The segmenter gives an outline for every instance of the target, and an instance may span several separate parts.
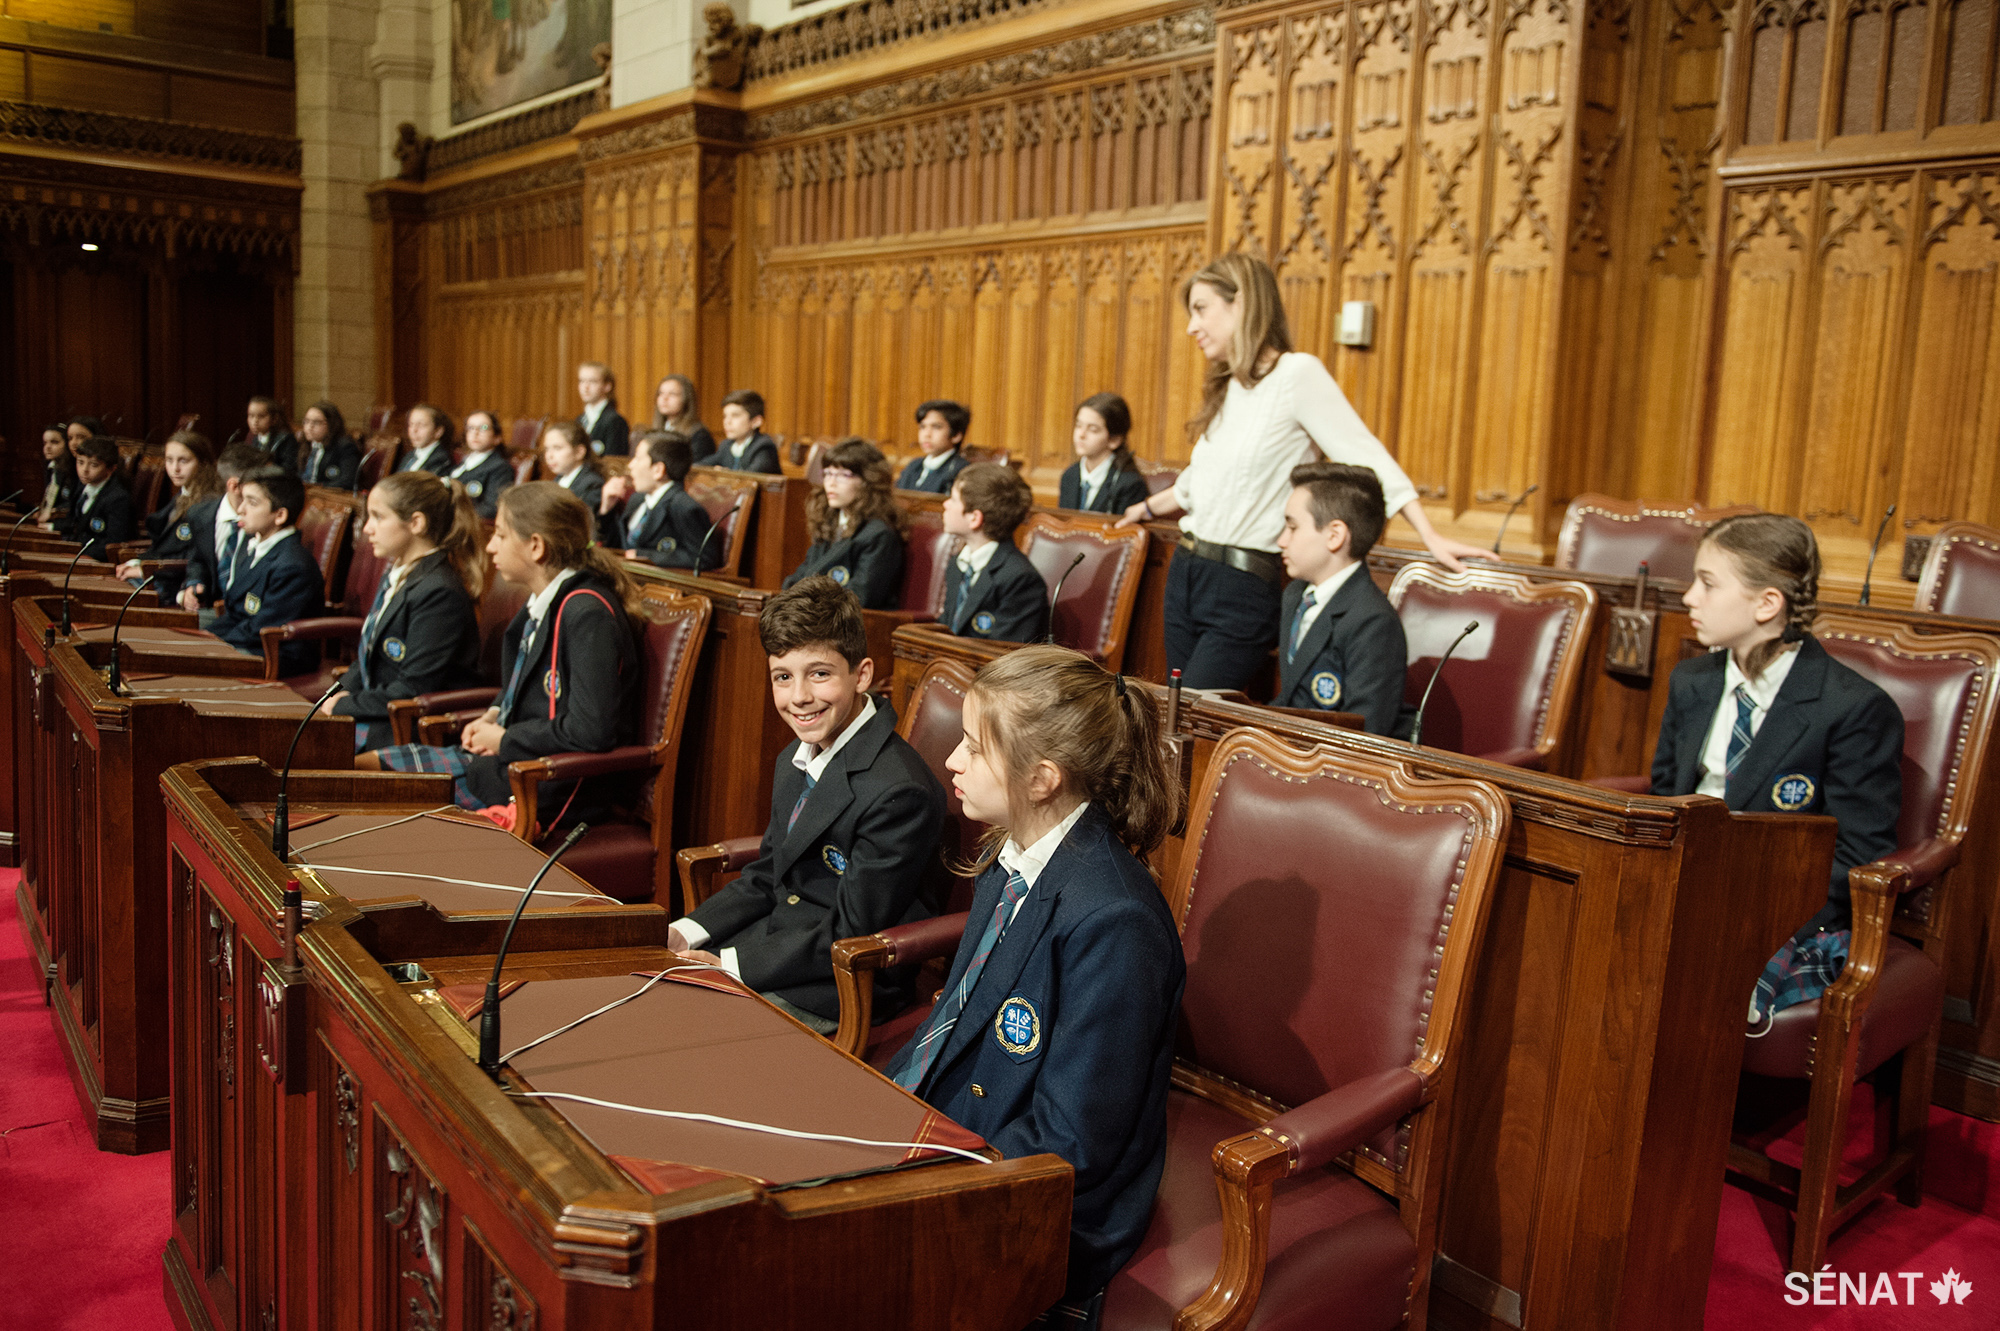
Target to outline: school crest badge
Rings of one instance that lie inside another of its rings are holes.
[[[822,859],[828,868],[838,875],[844,875],[848,864],[847,858],[840,850],[831,844],[826,844],[822,850]]]
[[[659,539],[656,543],[656,549],[661,552],[674,552],[677,548],[677,539],[671,536],[667,536]]]
[[[847,586],[851,576],[848,567],[844,565],[837,565],[828,570],[827,576],[838,585],[843,587]]]
[[[176,527],[175,535],[176,539],[182,541],[191,541],[193,537],[193,530],[191,522],[183,522]]]
[[[544,674],[543,682],[545,691],[549,699],[553,701],[561,696],[562,688],[562,682],[559,673],[553,668]]]
[[[244,607],[247,614],[256,615],[261,611],[261,599],[257,594],[246,594],[244,601]]]
[[[483,482],[476,480],[470,480],[464,483],[467,495],[477,500],[483,493]]]
[[[1803,773],[1794,773],[1782,777],[1772,786],[1771,799],[1774,807],[1783,812],[1796,812],[1806,808],[1812,803],[1817,793],[1815,783]]]
[[[995,624],[995,615],[989,611],[981,611],[976,614],[972,621],[972,626],[975,632],[982,635],[992,634]]]
[[[106,523],[103,518],[92,517],[89,523],[90,530],[94,533],[102,533],[105,529]]]
[[[1015,994],[1004,1001],[995,1017],[993,1028],[996,1040],[1005,1052],[1018,1059],[1034,1053],[1039,1046],[1042,1032],[1038,1013],[1030,1000]]]
[[[1310,682],[1310,692],[1315,704],[1322,708],[1329,709],[1335,708],[1340,702],[1343,691],[1342,682],[1334,672],[1324,671],[1314,675]]]
[[[384,653],[390,660],[398,662],[402,661],[406,654],[406,644],[401,640],[393,637],[385,640],[383,646]]]

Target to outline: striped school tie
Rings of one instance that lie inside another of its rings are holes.
[[[999,941],[1018,904],[1028,891],[1028,885],[1019,872],[1010,872],[995,911],[981,935],[963,978],[957,988],[938,1002],[915,1054],[908,1066],[893,1079],[904,1089],[916,1093],[945,1045],[946,1037],[962,1013],[987,960]]]
[[[240,527],[232,522],[218,559],[221,584],[221,590],[225,596],[234,580],[236,570],[235,566],[242,535]]]
[[[809,797],[817,783],[817,779],[808,773],[806,777],[806,782],[789,816],[787,827],[788,832],[793,828],[801,814]]]
[[[357,663],[363,689],[371,688],[369,660],[381,620],[389,604],[391,582],[395,572],[393,566],[383,574],[374,603],[362,626],[357,657]]]
[[[1286,661],[1290,661],[1297,651],[1307,613],[1316,603],[1316,589],[1309,587],[1304,592],[1293,619],[1286,652]]]
[[[1725,766],[1725,779],[1732,778],[1742,757],[1752,742],[1753,737],[1750,726],[1755,704],[1745,685],[1739,684],[1734,691],[1738,709],[1726,751]]]

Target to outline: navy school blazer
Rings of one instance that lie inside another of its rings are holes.
[[[1415,710],[1405,702],[1407,644],[1399,616],[1364,565],[1351,574],[1311,624],[1296,650],[1288,655],[1290,627],[1308,584],[1294,579],[1282,592],[1279,642],[1280,681],[1273,705],[1357,713],[1364,717],[1367,732],[1408,738]]]
[[[589,508],[594,518],[598,516],[598,509],[604,486],[604,476],[588,467],[583,467],[574,476],[566,488]]]
[[[420,453],[413,451],[405,454],[395,465],[395,471],[424,470],[441,477],[446,476],[455,468],[451,448],[441,441],[433,444]]]
[[[350,436],[342,434],[322,445],[317,465],[313,466],[312,445],[300,439],[297,446],[298,475],[305,484],[350,491],[356,488],[363,452]]]
[[[969,464],[962,445],[952,450],[948,458],[925,479],[923,475],[924,458],[919,456],[907,464],[897,479],[896,488],[930,493],[949,494],[958,475]]]
[[[836,941],[931,917],[944,897],[945,883],[941,853],[945,793],[923,758],[895,732],[895,712],[879,700],[874,714],[831,759],[795,822],[786,828],[805,783],[805,774],[792,763],[795,745],[783,749],[775,767],[771,815],[757,858],[733,881],[689,915],[710,934],[709,952],[735,947],[743,983],[828,1019],[837,1019],[840,1005],[832,976],[831,947]],[[877,1018],[892,1014],[908,1003],[913,977],[907,968],[880,977]]]
[[[193,504],[175,521],[173,511],[176,497],[170,494],[161,506],[143,520],[152,542],[142,558],[148,561],[183,561],[183,567],[163,567],[155,576],[154,586],[162,605],[169,604],[176,599],[203,536],[212,534],[216,499]]]
[[[725,440],[718,443],[716,451],[704,460],[706,464],[726,469],[774,475],[782,474],[776,440],[758,431],[744,442],[739,461],[732,442]]]
[[[1059,483],[1059,506],[1068,509],[1121,515],[1127,508],[1148,498],[1149,492],[1145,478],[1137,472],[1113,464],[1109,476],[1102,482],[1087,509],[1082,503],[1082,463],[1078,460],[1062,473]]]
[[[1177,1019],[1187,974],[1179,936],[1163,897],[1146,868],[1118,841],[1105,814],[1093,804],[1080,816],[1019,907],[980,974],[964,1009],[917,1093],[941,1113],[979,1134],[1010,1159],[1049,1151],[1069,1162],[1076,1172],[1066,1298],[1082,1298],[1103,1287],[1135,1252],[1146,1230],[1164,1165],[1167,1099]],[[977,881],[965,932],[942,993],[959,986],[1009,876],[996,862]],[[915,1039],[893,1061],[888,1075],[895,1077],[915,1053]]]
[[[512,762],[565,752],[603,752],[638,741],[641,662],[637,635],[610,581],[581,571],[566,580],[533,647],[511,709],[500,719],[505,731],[498,755],[474,756],[464,777],[469,791],[489,805],[505,804],[512,796],[506,768]],[[564,823],[595,818],[617,805],[629,805],[643,779],[643,774],[617,773],[587,778],[580,784],[564,781],[544,782],[538,801],[544,817],[552,819],[564,810]],[[515,668],[529,618],[525,605],[516,615],[502,637],[502,687]]]
[[[187,566],[183,574],[183,585],[203,588],[203,601],[211,602],[219,597],[220,587],[216,545],[217,526],[221,497],[205,500],[191,507],[184,516],[183,522],[189,529],[190,544],[187,551]]]
[[[476,606],[443,551],[423,556],[375,627],[374,636],[356,649],[367,665],[366,685],[359,662],[342,674],[339,686],[349,694],[334,705],[334,713],[386,724],[390,701],[438,691],[476,687],[480,683],[478,668],[480,646]],[[388,725],[370,726],[368,749],[380,748],[390,741]],[[387,572],[376,593],[378,600],[387,584]]]
[[[594,426],[588,426],[582,412],[574,421],[578,426],[586,429],[592,452],[598,455],[629,455],[629,424],[617,410],[615,405],[607,403]]]
[[[491,522],[496,517],[499,499],[504,490],[516,482],[516,474],[513,464],[502,450],[494,449],[468,468],[461,464],[446,475],[464,485],[480,517]]]
[[[300,446],[301,442],[290,429],[278,429],[269,436],[269,447],[262,450],[271,463],[297,475],[301,457]],[[256,446],[256,437],[250,436],[247,441]]]
[[[1051,610],[1048,585],[1028,557],[1009,538],[999,541],[988,563],[968,584],[960,586],[964,576],[955,558],[947,568],[943,625],[956,635],[1015,642],[1035,642],[1048,635]]]
[[[711,431],[704,425],[698,423],[688,435],[692,459],[695,465],[713,465],[713,456],[717,450],[717,443]]]
[[[16,514],[40,507],[50,479],[54,479],[58,486],[54,509],[65,510],[73,506],[79,487],[72,455],[65,452],[63,457],[54,462],[45,462],[44,473],[39,484],[31,494],[24,494],[20,500],[27,508],[16,507]]]
[[[883,519],[871,518],[850,536],[831,541],[814,541],[798,569],[784,580],[783,587],[788,588],[807,577],[823,573],[851,591],[865,609],[894,609],[900,600],[905,549],[903,537]]]
[[[1894,853],[1897,847],[1896,827],[1901,808],[1904,718],[1882,688],[1831,657],[1816,638],[1808,636],[1799,643],[1798,656],[1724,793],[1732,811],[1829,814],[1839,822],[1827,903],[1795,936],[1802,939],[1821,928],[1843,928],[1849,923],[1848,870]],[[1727,654],[1717,651],[1675,666],[1652,769],[1652,793],[1666,796],[1693,794],[1700,783],[1702,754],[1723,693]]]
[[[694,569],[698,553],[704,570],[719,567],[727,538],[713,525],[704,506],[676,483],[635,526],[627,526],[628,514],[636,516],[643,497],[635,492],[618,511],[605,519],[605,544],[626,550],[636,550],[644,560],[658,567]]]
[[[59,532],[65,538],[82,544],[86,557],[101,560],[107,556],[106,545],[132,540],[138,528],[138,521],[130,492],[118,476],[113,475],[106,480],[93,501],[85,506],[85,489],[79,485],[72,497],[72,507]]]
[[[210,627],[212,633],[242,650],[262,656],[261,628],[279,626],[323,613],[323,578],[319,564],[296,535],[278,542],[262,559],[240,571],[224,597],[224,611]],[[317,667],[321,653],[317,641],[286,642],[280,649],[280,672],[287,676],[307,673]]]

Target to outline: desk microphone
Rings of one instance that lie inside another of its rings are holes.
[[[66,638],[72,631],[70,581],[77,563],[83,558],[89,547],[87,543],[77,553],[66,570],[63,586],[63,599],[58,632]]]
[[[578,823],[540,869],[523,893],[504,932],[491,974],[485,988],[480,1016],[478,1064],[496,1083],[500,1078],[500,982],[502,970],[514,930],[532,894],[559,858],[577,842],[589,828],[587,823]]]
[[[1872,572],[1886,529],[1887,523],[1896,511],[1896,505],[1891,503],[1884,514],[1873,541],[1858,601],[1859,606],[1867,607],[1870,603],[1870,586],[1872,579]]]
[[[8,504],[19,497],[24,493],[24,488],[18,488],[13,492],[0,499],[0,507]]]
[[[1491,550],[1497,555],[1501,552],[1501,543],[1507,526],[1518,509],[1530,497],[1538,491],[1539,485],[1535,483],[1527,487],[1518,497],[1513,500],[1500,525]]]
[[[340,687],[340,679],[336,680],[319,698],[296,730],[287,754],[273,811],[272,850],[282,864],[289,857],[289,831],[288,784],[296,748],[311,720],[318,715],[319,710]]]
[[[17,520],[9,530],[4,543],[0,543],[0,576],[7,575],[10,571],[9,558],[11,550],[11,543],[20,526],[32,518],[36,510],[31,509]]]
[[[1481,625],[1476,619],[1467,625],[1449,646],[1431,675],[1414,718],[1410,742],[1415,747],[1420,746],[1423,721],[1429,699],[1446,663],[1450,660],[1457,647]]]
[[[719,527],[719,523],[712,520],[709,525],[708,529],[698,547],[695,564],[694,571],[697,576],[703,572],[703,560],[707,544]]]
[[[1059,577],[1050,599],[1050,629],[1044,641],[1049,644],[1055,644],[1054,615],[1062,589],[1068,577],[1085,559],[1085,553],[1080,551]]]
[[[119,652],[119,638],[125,613],[138,595],[154,582],[157,575],[149,575],[133,589],[122,606],[114,623],[110,639],[110,663],[107,678],[108,688],[114,697],[119,695],[121,683]]]

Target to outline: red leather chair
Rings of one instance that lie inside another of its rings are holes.
[[[836,941],[833,952],[835,979],[841,1002],[841,1024],[832,1038],[835,1045],[883,1069],[928,1016],[964,926],[974,890],[971,878],[954,874],[953,886],[939,917],[862,938]],[[964,697],[975,675],[972,666],[960,660],[938,659],[925,668],[898,723],[899,733],[915,747],[946,790],[946,826],[942,842],[950,864],[972,863],[985,827],[965,817],[945,763],[962,738]],[[918,984],[919,1001],[881,1024],[873,1023],[873,974],[899,963],[899,948],[909,948],[912,937],[932,945],[921,950],[929,960],[946,963],[927,972]],[[690,869],[699,870],[700,860],[683,851],[683,884],[688,885]],[[759,839],[750,838],[750,855],[754,859]],[[714,894],[710,884],[698,899]]]
[[[395,744],[417,742],[420,722],[456,714],[462,717],[459,725],[479,714],[498,694],[503,639],[508,626],[527,601],[526,588],[498,579],[489,565],[487,583],[477,611],[480,640],[479,673],[483,683],[480,687],[445,691],[394,701],[390,705],[390,720]]]
[[[1111,670],[1120,670],[1149,537],[1143,526],[1119,529],[1112,525],[1117,519],[1103,515],[1063,514],[1036,509],[1020,529],[1019,544],[1054,593],[1060,580],[1062,595],[1051,611],[1055,642],[1083,652]],[[1062,575],[1080,553],[1085,558],[1064,581]]]
[[[403,440],[393,435],[375,436],[367,441],[357,475],[357,490],[365,492],[387,475],[392,474],[403,449]]]
[[[2000,530],[1970,522],[1952,522],[1942,525],[1934,537],[1920,575],[1916,606],[1920,610],[1941,615],[2000,620]]]
[[[1854,926],[1847,967],[1818,1000],[1780,1011],[1765,1035],[1745,1041],[1744,1070],[1758,1076],[1810,1083],[1804,1168],[1781,1164],[1743,1137],[1732,1143],[1729,1167],[1778,1195],[1796,1214],[1791,1270],[1810,1273],[1821,1267],[1831,1233],[1890,1188],[1909,1207],[1921,1201],[1925,1137],[1944,994],[1946,889],[1953,878],[1986,759],[2000,681],[2000,646],[1983,634],[1924,635],[1859,614],[1821,614],[1813,630],[1830,654],[1888,691],[1904,716],[1903,797],[1895,855],[1849,871]],[[1871,1079],[1883,1152],[1850,1184],[1839,1183],[1852,1097],[1862,1079]]]
[[[129,484],[135,514],[142,516],[149,514],[159,507],[169,487],[164,467],[164,448],[158,451],[148,449],[132,459],[132,474]]]
[[[1673,508],[1585,493],[1570,501],[1559,531],[1555,568],[1631,577],[1641,562],[1648,563],[1650,576],[1685,582],[1692,580],[1695,549],[1708,528],[1725,517],[1760,511],[1750,506],[1703,507],[1691,506]]]
[[[261,631],[266,680],[280,680],[308,699],[315,699],[325,692],[353,658],[364,622],[386,568],[362,533],[365,515],[355,515],[351,551],[342,588],[328,596],[330,615],[294,621],[290,624],[266,628]],[[281,677],[279,673],[280,650],[285,642],[309,639],[343,644],[340,654],[327,654],[319,669],[303,676]]]
[[[1388,594],[1404,625],[1411,658],[1406,677],[1406,700],[1418,705],[1444,651],[1470,621],[1481,625],[1454,653],[1438,678],[1423,719],[1422,741],[1429,746],[1540,771],[1563,740],[1577,698],[1597,600],[1595,590],[1581,582],[1532,580],[1524,576],[1477,567],[1454,575],[1435,565],[1412,563],[1398,573]]]
[[[727,579],[740,579],[742,562],[750,528],[750,516],[757,499],[760,482],[751,474],[704,466],[691,469],[685,484],[688,494],[702,504],[715,528],[709,541],[721,551],[721,562],[708,576],[719,575]]]
[[[309,485],[304,512],[298,518],[299,539],[313,555],[321,570],[324,587],[331,589],[340,586],[339,578],[348,535],[359,515],[363,515],[362,501],[351,492]]]
[[[201,419],[199,413],[187,412],[179,417],[175,427],[175,432],[194,430]]]
[[[384,433],[400,414],[394,404],[377,404],[372,406],[367,417],[366,432],[371,439]]]
[[[944,530],[941,508],[900,503],[910,524],[905,539],[905,557],[901,595],[897,607],[891,610],[863,610],[870,655],[875,662],[875,688],[888,688],[894,665],[893,633],[904,624],[934,622],[942,614],[949,568],[959,549],[960,539]]]
[[[1180,473],[1179,468],[1169,468],[1140,459],[1139,471],[1145,482],[1149,496],[1157,495],[1171,488],[1176,482]]]

